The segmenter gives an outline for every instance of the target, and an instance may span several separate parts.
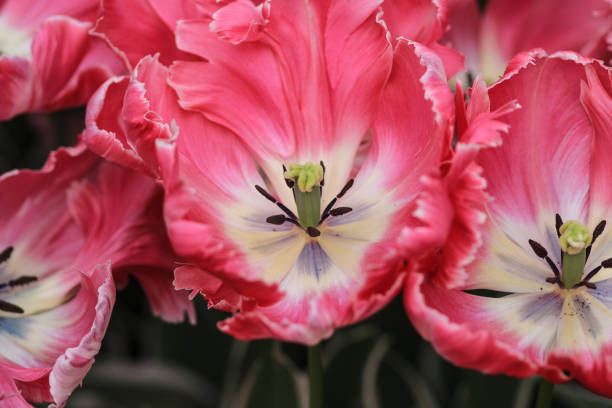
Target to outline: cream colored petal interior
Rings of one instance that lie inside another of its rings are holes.
[[[355,187],[339,200],[336,206],[347,206],[352,208],[351,212],[340,216],[330,217],[319,226],[320,236],[313,239],[301,228],[287,222],[281,225],[273,225],[266,222],[266,217],[283,213],[280,209],[262,196],[247,191],[242,201],[220,209],[223,215],[226,234],[240,249],[261,278],[267,282],[277,282],[287,292],[304,294],[313,291],[323,291],[332,286],[339,285],[345,286],[361,279],[361,264],[368,247],[381,239],[388,227],[390,218],[395,209],[387,195],[372,194],[376,189],[369,189],[356,180]],[[327,180],[324,189],[328,188]]]
[[[27,31],[21,30],[10,25],[8,21],[0,16],[0,56],[5,55],[11,57],[16,57],[31,58],[31,48],[32,36]]]

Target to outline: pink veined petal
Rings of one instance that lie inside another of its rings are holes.
[[[185,311],[193,322],[194,316],[193,305],[187,301],[187,295],[173,290],[171,282],[174,264],[179,258],[173,251],[167,237],[162,218],[162,190],[149,178],[133,171],[104,162],[98,165],[95,184],[89,181],[74,183],[67,192],[69,208],[78,224],[83,230],[87,240],[80,252],[79,265],[92,265],[107,259],[112,260],[114,268],[119,275],[133,274],[140,282],[149,299],[154,313],[170,321],[182,321]]]
[[[264,185],[259,176],[253,162],[243,146],[237,141],[236,137],[222,128],[210,124],[201,131],[208,131],[210,135],[201,134],[187,134],[178,141],[182,145],[178,149],[173,143],[158,141],[158,159],[160,163],[165,186],[164,214],[171,242],[178,254],[206,266],[206,272],[221,279],[235,291],[256,299],[266,305],[277,300],[280,295],[275,286],[256,280],[256,271],[246,265],[242,255],[232,242],[224,235],[222,222],[224,217],[221,209],[240,199],[235,194],[252,195],[251,203],[264,202],[253,186],[258,183]],[[183,283],[181,288],[199,291],[197,279],[193,284]],[[209,301],[217,302],[213,292]],[[202,292],[210,293],[206,287],[201,288]],[[204,283],[208,278],[202,277]]]
[[[68,349],[57,359],[49,376],[50,391],[54,399],[55,407],[60,408],[64,407],[67,399],[77,386],[81,384],[82,380],[93,364],[95,355],[99,352],[102,339],[106,331],[115,301],[115,288],[111,273],[110,263],[96,267],[84,281],[80,291],[88,291],[93,298],[98,300],[95,303],[95,317],[87,334],[82,338],[77,346]]]
[[[110,79],[94,94],[89,103],[86,123],[87,127],[83,135],[84,142],[94,151],[109,160],[151,176],[157,179],[160,175],[159,163],[157,161],[155,144],[158,139],[164,140],[174,138],[179,134],[198,136],[209,124],[202,115],[184,110],[178,105],[175,92],[165,83],[169,70],[158,61],[158,56],[147,56],[140,61],[129,79],[125,77]]]
[[[390,256],[394,248],[383,245],[373,245],[363,262],[363,269],[368,271],[364,283],[344,281],[340,279],[330,288],[320,291],[305,291],[300,294],[290,293],[279,301],[269,306],[259,306],[251,302],[243,301],[240,312],[218,324],[219,329],[240,339],[248,340],[273,337],[279,339],[309,345],[314,345],[331,336],[337,328],[360,321],[381,309],[398,293],[404,281],[405,269],[402,261],[393,266],[381,260]],[[292,283],[283,282],[284,287],[290,292]]]
[[[178,21],[189,18],[194,18],[202,16],[208,16],[212,14],[200,8],[197,0],[179,0],[171,2],[168,2],[164,0],[149,0],[150,6],[173,32],[176,28]],[[217,0],[205,0],[207,1],[217,8],[219,7]]]
[[[49,390],[49,373],[52,368],[48,368],[46,374],[37,380],[28,382],[14,380],[23,398],[32,403],[47,403],[53,400]]]
[[[127,67],[131,69],[136,66],[139,60],[147,55],[160,54],[160,59],[163,64],[169,65],[176,60],[192,60],[194,57],[177,49],[175,44],[174,29],[177,21],[186,18],[196,18],[195,8],[184,1],[163,2],[150,0],[134,0],[127,3],[115,0],[103,0],[102,5],[102,15],[94,28],[93,33],[106,40],[123,60]]]
[[[20,1],[18,0],[4,0],[0,6],[0,15],[9,20],[13,24],[19,27],[28,29],[33,32],[46,18],[56,15],[65,15],[83,21],[88,21],[92,22],[97,16],[99,9],[99,2],[95,0],[72,0],[62,1],[40,2],[33,0]]]
[[[593,356],[586,352],[559,352],[553,351],[550,355],[548,360],[550,364],[563,367],[584,386],[595,393],[612,398],[612,392],[609,385],[612,381],[612,373],[610,369],[610,355],[612,352],[612,344],[609,342],[603,346],[595,360],[593,360]],[[586,361],[593,363],[585,364]]]
[[[154,177],[156,173],[151,169],[149,164],[143,160],[129,143],[121,119],[121,111],[126,90],[131,80],[126,76],[110,78],[104,83],[89,100],[86,117],[86,128],[82,135],[82,140],[92,151],[110,161]]]
[[[428,45],[441,59],[444,65],[447,74],[447,78],[452,78],[456,74],[461,71],[465,71],[465,57],[463,54],[452,47],[447,45],[443,45],[437,42],[433,42]]]
[[[118,72],[119,68],[116,57],[107,51],[100,50],[103,54],[97,57],[89,54],[96,51],[97,47],[106,47],[101,43],[89,36],[88,32],[91,27],[90,23],[82,22],[63,16],[55,16],[46,20],[39,30],[32,44],[32,56],[34,63],[35,74],[43,92],[38,96],[32,107],[36,109],[54,108],[56,100],[69,98],[66,94],[72,87],[71,100],[63,102],[72,105],[82,104],[105,79],[113,74],[113,68]],[[78,84],[71,85],[72,78],[81,74],[81,70],[85,76]]]
[[[403,185],[402,194],[408,197],[415,194],[419,184],[418,180],[424,174],[437,170],[442,151],[450,138],[452,125],[449,121],[453,114],[453,96],[447,85],[443,67],[437,56],[427,48],[419,44],[400,39],[395,50],[394,66],[381,101],[379,111],[374,125],[371,151],[362,168],[361,172],[366,174],[381,171],[384,175],[384,188],[390,190],[399,185]]]
[[[545,374],[549,380],[556,382],[564,382],[569,380],[560,369],[545,364],[539,366],[519,350],[499,340],[496,335],[500,329],[488,323],[487,310],[483,308],[483,298],[452,290],[444,290],[426,281],[424,275],[419,273],[410,273],[407,279],[404,294],[404,304],[409,317],[422,336],[432,342],[437,352],[457,365],[479,370],[488,374],[503,373],[522,378],[537,374]]]
[[[23,237],[27,237],[33,248],[39,248],[42,256],[47,256],[46,252],[53,248],[52,253],[57,249],[63,255],[73,256],[75,247],[79,245],[82,238],[76,233],[66,241],[60,240],[53,234],[62,225],[60,221],[66,221],[61,209],[65,189],[76,178],[84,176],[95,163],[96,158],[81,146],[71,148],[63,148],[52,153],[41,171],[23,170],[17,170],[0,175],[0,187],[5,191],[11,191],[10,199],[0,200],[0,221],[4,227],[1,245],[10,246],[15,241]],[[23,204],[28,201],[27,208],[23,209]],[[65,251],[60,250],[64,247]]]
[[[587,77],[580,82],[580,99],[594,132],[594,143],[592,154],[590,173],[590,197],[592,209],[596,214],[589,214],[593,219],[599,217],[604,220],[610,212],[612,200],[612,191],[607,180],[611,172],[610,161],[606,159],[606,153],[612,149],[612,132],[610,126],[612,122],[612,88],[611,81],[612,73],[597,64],[591,64],[585,67]]]
[[[447,29],[447,16],[448,12],[446,3],[438,0],[412,0],[400,1],[383,1],[382,6],[384,13],[382,18],[389,29],[391,36],[395,39],[402,37],[426,45],[439,55],[443,62],[448,78],[464,68],[464,57],[452,48],[448,47],[437,42]]]
[[[606,16],[596,12],[610,7],[608,0],[567,1],[560,10],[556,1],[552,0],[541,1],[536,4],[526,1],[494,0],[488,3],[483,20],[480,38],[481,65],[488,78],[501,73],[504,66],[516,53],[538,47],[544,49],[549,53],[561,50],[571,50],[584,53],[593,48],[591,43],[599,41],[612,29],[612,16]],[[605,55],[585,54],[592,57],[601,58]],[[570,25],[573,30],[566,30]]]
[[[424,44],[428,44],[439,39],[444,34],[447,22],[447,17],[448,11],[445,3],[435,0],[418,0],[396,1],[383,1],[382,6],[385,13],[383,18],[391,33],[394,38],[403,37]]]
[[[0,120],[4,120],[26,110],[30,102],[32,92],[31,85],[32,70],[31,63],[26,59],[19,57],[0,56]]]
[[[448,16],[449,30],[443,35],[442,42],[444,43],[448,42],[454,49],[459,51],[464,55],[467,69],[472,72],[480,72],[478,47],[480,27],[480,15],[478,7],[478,2],[475,0],[448,0]]]
[[[32,406],[24,400],[22,396],[13,379],[3,371],[0,366],[0,403],[3,407],[10,408],[32,408]]]
[[[535,51],[527,55],[516,56],[522,65],[518,66],[515,62],[510,63],[505,77],[490,89],[491,110],[496,110],[515,98],[523,107],[504,116],[504,120],[510,127],[509,135],[505,137],[502,149],[490,149],[479,153],[478,163],[484,168],[484,175],[489,181],[488,192],[495,199],[490,208],[493,216],[503,224],[504,216],[532,225],[538,225],[537,218],[541,210],[547,211],[553,218],[555,213],[563,214],[563,219],[585,219],[588,202],[589,170],[592,131],[587,117],[578,99],[580,78],[584,78],[584,68],[567,57],[546,58],[541,52]]]
[[[374,23],[376,2],[366,0],[361,7],[344,7],[339,3],[334,3],[327,14],[320,13],[318,3],[300,3],[281,1],[271,6],[270,20],[262,30],[267,34],[256,40],[235,45],[218,39],[216,35],[210,33],[206,21],[187,21],[178,25],[177,41],[181,49],[199,54],[213,63],[178,63],[173,66],[170,83],[178,91],[183,107],[202,111],[209,118],[231,129],[261,157],[290,157],[309,155],[319,156],[334,143],[344,139],[348,144],[347,151],[356,150],[358,142],[368,129],[371,112],[381,86],[388,74],[391,51],[382,26]],[[238,67],[233,63],[237,57],[245,62]],[[310,152],[308,146],[317,146],[319,151]],[[378,61],[368,65],[363,61]],[[273,18],[281,15],[286,18]]]
[[[191,290],[190,299],[193,299],[199,293],[207,299],[209,307],[229,312],[233,312],[238,310],[242,299],[241,295],[232,288],[217,277],[208,273],[195,265],[182,265],[175,269],[174,287],[178,290]]]
[[[215,32],[221,38],[229,41],[235,44],[239,44],[243,41],[250,41],[256,39],[259,31],[266,22],[267,18],[262,12],[263,10],[267,15],[269,11],[269,3],[266,2],[256,7],[250,0],[238,0],[229,4],[225,7],[220,8],[217,12],[213,14],[213,20],[210,25],[211,31]]]
[[[456,101],[457,123],[457,131],[458,137],[455,157],[453,159],[454,163],[466,163],[472,160],[481,148],[496,147],[502,145],[502,133],[508,133],[510,126],[503,120],[504,116],[522,107],[513,99],[495,110],[491,111],[488,91],[485,83],[481,78],[477,77],[470,92],[470,99],[468,103],[464,100],[461,82],[457,81]]]

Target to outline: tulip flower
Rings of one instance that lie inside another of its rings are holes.
[[[151,301],[152,311],[171,321],[182,320],[186,311],[193,317],[192,306],[185,296],[171,288],[171,260],[163,230],[159,231],[160,189],[147,177],[100,160],[81,146],[55,151],[41,171],[13,171],[0,177],[0,188],[7,193],[0,200],[0,221],[3,226],[0,236],[0,380],[0,405],[14,407],[30,407],[29,403],[51,402],[58,407],[63,407],[71,393],[83,380],[100,348],[115,300],[115,277],[121,285],[128,273],[134,275],[142,284]]]
[[[459,169],[471,167],[478,171],[481,183],[470,186],[447,182],[449,195],[466,206],[456,213],[453,225],[470,233],[467,245],[460,246],[462,237],[457,235],[421,264],[420,270],[410,274],[406,284],[405,305],[413,324],[441,355],[458,365],[491,374],[501,373],[521,377],[537,374],[554,383],[576,380],[593,391],[611,397],[612,384],[609,364],[612,330],[610,326],[610,288],[612,272],[611,231],[608,224],[612,199],[609,182],[610,162],[607,158],[612,150],[612,71],[599,62],[570,52],[561,52],[548,56],[542,49],[519,55],[512,60],[503,78],[486,90],[482,84],[476,84],[467,112],[481,112],[464,117],[453,163],[469,151],[469,160],[458,161]],[[490,129],[509,130],[502,143],[492,143],[491,132],[483,132]],[[471,200],[478,194],[485,194],[486,200]]]

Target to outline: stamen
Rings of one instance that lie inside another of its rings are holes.
[[[330,215],[330,211],[333,207],[337,201],[337,197],[336,197],[330,201],[330,202],[325,208],[322,215],[318,225],[319,225]]]
[[[16,279],[12,280],[11,279],[8,283],[4,283],[0,284],[0,289],[2,289],[6,287],[10,287],[21,286],[31,283],[38,280],[38,278],[34,276],[22,276]]]
[[[297,219],[297,218],[293,212],[284,205],[276,200],[275,198],[264,189],[261,187],[257,185],[255,185],[256,190],[261,194],[267,199],[275,204],[292,219]]]
[[[348,207],[340,207],[333,209],[330,211],[330,215],[335,216],[339,216],[347,213],[352,211],[352,208]]]
[[[591,245],[593,245],[593,244],[598,237],[602,234],[604,230],[606,225],[606,221],[604,220],[600,222],[595,228],[592,235],[592,240]]]
[[[283,224],[285,221],[285,215],[281,214],[277,215],[270,216],[266,218],[266,222],[271,223],[269,224],[279,225]]]
[[[591,244],[586,248],[586,259],[588,260],[592,247],[595,242],[596,239],[602,234],[604,230],[606,225],[606,221],[604,220],[603,220],[595,227],[594,231],[593,231]]]
[[[561,235],[560,229],[563,224],[563,221],[559,214],[557,214],[555,215],[556,231],[559,238]]]
[[[546,261],[553,272],[556,278],[547,278],[546,281],[550,283],[555,283],[560,282],[560,274],[558,268],[549,256],[547,251],[542,245],[535,241],[531,239],[528,241],[532,249],[536,255]]]
[[[255,185],[256,190],[266,198],[270,201],[276,204],[277,202],[278,201],[263,188],[258,185]]]
[[[10,246],[0,253],[0,264],[6,262],[10,257],[13,251],[13,247],[11,246]]]
[[[320,232],[317,228],[310,226],[309,226],[306,231],[307,231],[308,235],[312,237],[316,237],[320,236],[321,233]]]
[[[587,284],[590,279],[594,276],[603,268],[612,268],[612,258],[609,258],[601,262],[601,264],[588,273],[586,277],[583,279],[582,283]]]
[[[545,258],[548,254],[546,249],[540,244],[537,242],[533,240],[529,239],[529,243],[531,247],[537,256],[541,258]]]
[[[326,170],[325,166],[322,160],[321,159],[320,164],[323,169],[323,178],[321,179],[320,186],[323,187],[324,185],[324,177]]]
[[[551,259],[547,256],[545,259],[549,266],[552,270],[556,278],[555,279],[560,283],[561,283],[560,278],[560,273],[557,267]]]
[[[585,283],[586,283],[596,274],[601,270],[603,266],[601,265],[599,266],[598,266],[588,273],[586,277],[584,278],[582,282]]]
[[[20,307],[11,303],[1,300],[0,301],[0,310],[5,312],[23,314],[24,310]]]
[[[319,225],[327,218],[328,218],[331,213],[331,210],[337,201],[337,199],[341,198],[353,185],[354,183],[354,179],[350,179],[336,196],[335,198],[331,200],[324,210],[320,220],[318,224]],[[350,208],[348,207],[341,207],[344,208]]]
[[[292,189],[295,183],[292,179],[285,178],[286,185],[291,189]],[[282,167],[283,169],[283,173],[284,175],[287,171],[286,167],[283,163]]]
[[[339,194],[337,194],[336,198],[340,198],[353,186],[354,182],[354,179],[350,179],[342,189]]]

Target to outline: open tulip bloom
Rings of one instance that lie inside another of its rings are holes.
[[[220,329],[242,339],[270,337],[312,345],[331,335],[335,328],[364,319],[385,305],[400,289],[408,251],[416,249],[408,231],[419,223],[412,213],[421,188],[420,177],[437,171],[444,146],[449,143],[449,123],[452,118],[452,100],[440,58],[426,47],[400,39],[394,51],[378,1],[363,1],[358,8],[345,1],[277,2],[256,6],[240,0],[217,10],[212,19],[179,21],[176,32],[178,48],[201,57],[202,61],[175,62],[170,70],[170,89],[163,89],[155,78],[165,79],[166,69],[156,59],[146,58],[139,63],[131,81],[109,81],[93,98],[88,111],[87,143],[110,158],[159,177],[166,188],[165,212],[170,238],[177,252],[192,263],[176,269],[175,286],[204,294],[212,306],[236,313],[219,324]],[[151,151],[151,135],[158,136],[156,160],[139,160]],[[118,110],[126,126],[110,126]],[[148,110],[130,110],[130,106],[148,106]],[[172,101],[175,89],[180,100]]]
[[[11,192],[0,199],[0,220],[3,226],[0,236],[0,395],[0,405],[11,407],[30,407],[29,402],[51,402],[58,407],[63,407],[71,393],[81,382],[93,363],[106,330],[115,300],[114,268],[119,278],[127,272],[133,272],[150,296],[153,311],[169,320],[182,320],[184,311],[193,312],[185,296],[171,290],[169,267],[163,272],[156,272],[157,265],[164,265],[165,252],[154,226],[159,223],[148,219],[155,205],[154,197],[160,198],[157,186],[144,176],[102,161],[80,146],[55,152],[41,171],[14,171],[0,177],[0,189]]]
[[[462,266],[449,264],[443,247],[439,255],[422,264],[420,273],[410,274],[405,291],[405,304],[411,320],[423,336],[431,341],[440,354],[457,364],[490,373],[502,373],[522,377],[538,374],[553,382],[564,382],[574,379],[597,393],[612,397],[612,369],[609,363],[612,350],[612,232],[610,222],[612,203],[610,180],[612,170],[608,157],[612,144],[612,71],[600,63],[568,52],[548,56],[541,50],[515,56],[502,79],[489,88],[490,108],[494,111],[516,100],[523,107],[506,114],[502,119],[511,127],[500,146],[486,145],[485,140],[472,137],[479,132],[465,132],[466,139],[459,138],[457,154],[470,149],[477,152],[474,164],[482,169],[480,189],[484,188],[489,197],[487,204],[475,203],[471,210],[481,212],[468,227],[477,237]],[[454,197],[469,196],[469,189],[457,185],[448,187]],[[487,105],[486,94],[473,94],[471,105]],[[449,265],[455,268],[454,279],[448,279]],[[466,221],[464,215],[457,211],[456,222]]]

